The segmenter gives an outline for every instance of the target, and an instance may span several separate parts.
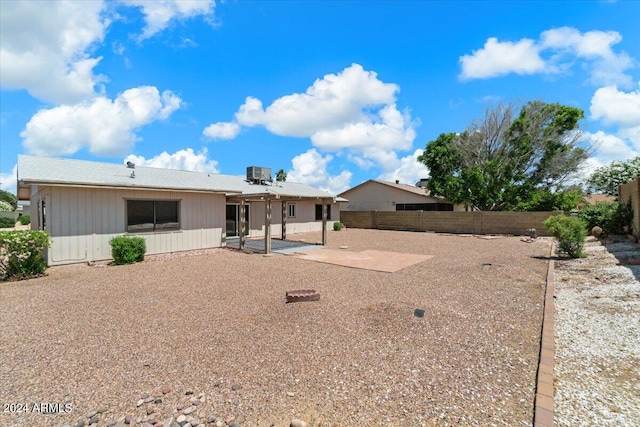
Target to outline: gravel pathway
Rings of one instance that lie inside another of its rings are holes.
[[[640,419],[640,295],[640,265],[623,265],[629,258],[640,257],[638,246],[627,243],[610,244],[606,248],[594,240],[586,248],[587,258],[557,262],[555,273],[556,306],[555,329],[556,348],[554,372],[555,388],[555,422],[561,426],[637,426]]]
[[[0,414],[0,425],[58,425],[97,421],[96,425],[173,424],[179,419],[192,425],[287,426],[296,417],[313,426],[419,426],[454,425],[505,426],[531,425],[542,312],[542,303],[550,241],[542,238],[528,244],[513,236],[494,240],[425,233],[351,229],[329,233],[329,249],[347,245],[354,252],[369,249],[436,255],[431,259],[390,274],[307,261],[285,255],[264,256],[223,249],[203,252],[195,256],[157,257],[136,265],[98,268],[81,265],[51,268],[48,276],[23,282],[0,284],[0,403],[27,404],[27,411]],[[319,302],[285,304],[285,290],[314,288],[322,295]],[[58,405],[54,414],[42,414],[41,403]],[[319,241],[319,235],[306,235],[307,241]],[[424,317],[415,316],[415,309],[424,310]]]

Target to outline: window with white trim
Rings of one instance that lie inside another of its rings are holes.
[[[134,200],[126,200],[127,210],[127,232],[134,232],[159,231],[172,230],[177,230],[180,228],[179,217],[179,201],[174,201]]]
[[[287,216],[292,218],[296,216],[296,205],[292,203],[291,204],[287,204]]]

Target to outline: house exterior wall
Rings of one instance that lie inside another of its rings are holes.
[[[136,235],[144,238],[147,245],[147,254],[155,254],[218,247],[222,245],[225,222],[225,196],[221,194],[139,190],[81,188],[75,187],[42,187],[38,188],[34,186],[32,193],[32,203],[34,214],[33,228],[40,228],[41,215],[39,202],[44,199],[46,208],[46,230],[51,233],[52,245],[47,252],[48,264],[54,265],[111,259],[111,247],[108,240],[118,235]],[[128,233],[126,229],[126,199],[167,200],[180,200],[179,210],[180,230],[157,232]]]
[[[386,185],[373,182],[370,182],[341,194],[343,197],[349,200],[348,207],[348,211],[396,211],[396,203],[434,203],[439,201],[424,195],[415,194]]]
[[[315,205],[322,203],[314,201],[301,200],[286,202],[272,201],[271,236],[280,236],[282,232],[282,203],[295,204],[296,217],[287,217],[286,231],[288,235],[293,234],[318,231],[322,230],[322,220],[315,220]],[[250,221],[250,233],[248,237],[264,237],[265,219],[265,202],[251,202],[249,223]],[[339,203],[331,203],[331,218],[328,218],[328,228],[332,228],[332,221],[340,221],[340,208]]]

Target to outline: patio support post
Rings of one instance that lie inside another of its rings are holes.
[[[245,240],[245,230],[246,226],[245,217],[245,201],[243,198],[240,203],[240,208],[239,217],[240,215],[239,246],[240,250],[244,250]]]
[[[286,233],[287,213],[287,205],[285,201],[283,200],[281,204],[282,204],[282,216],[281,214],[282,220],[282,240],[286,240]]]
[[[324,247],[327,243],[327,205],[325,200],[323,200],[322,203],[322,244]]]
[[[265,254],[271,254],[271,237],[270,233],[271,225],[271,200],[267,197],[265,201]]]

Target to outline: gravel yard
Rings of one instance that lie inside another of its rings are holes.
[[[605,247],[596,241],[586,246],[587,258],[557,262],[555,273],[555,293],[556,297],[555,328],[556,347],[554,371],[556,422],[560,426],[637,426],[640,419],[640,299],[640,265],[625,265],[630,258],[640,258],[638,246],[627,243],[615,243]]]
[[[21,282],[0,284],[0,400],[3,404],[0,425],[73,425],[92,416],[102,426],[126,416],[128,421],[163,421],[190,408],[189,417],[208,425],[263,426],[288,426],[293,417],[315,426],[425,426],[440,425],[523,426],[532,424],[535,378],[539,352],[543,294],[551,240],[541,238],[527,244],[518,237],[490,239],[423,233],[352,229],[329,233],[329,249],[347,245],[349,251],[378,250],[434,255],[430,260],[390,273],[350,268],[279,255],[268,257],[225,249],[205,251],[193,256],[157,257],[136,265],[99,268],[79,265],[51,268],[47,277]],[[321,301],[285,304],[285,290],[311,288],[319,290]],[[60,404],[60,414],[42,414],[33,407],[42,403]],[[313,234],[293,236],[316,242],[321,236]],[[18,406],[6,407],[11,403],[27,405],[27,411],[15,413]],[[425,310],[424,317],[415,317],[414,309]]]

